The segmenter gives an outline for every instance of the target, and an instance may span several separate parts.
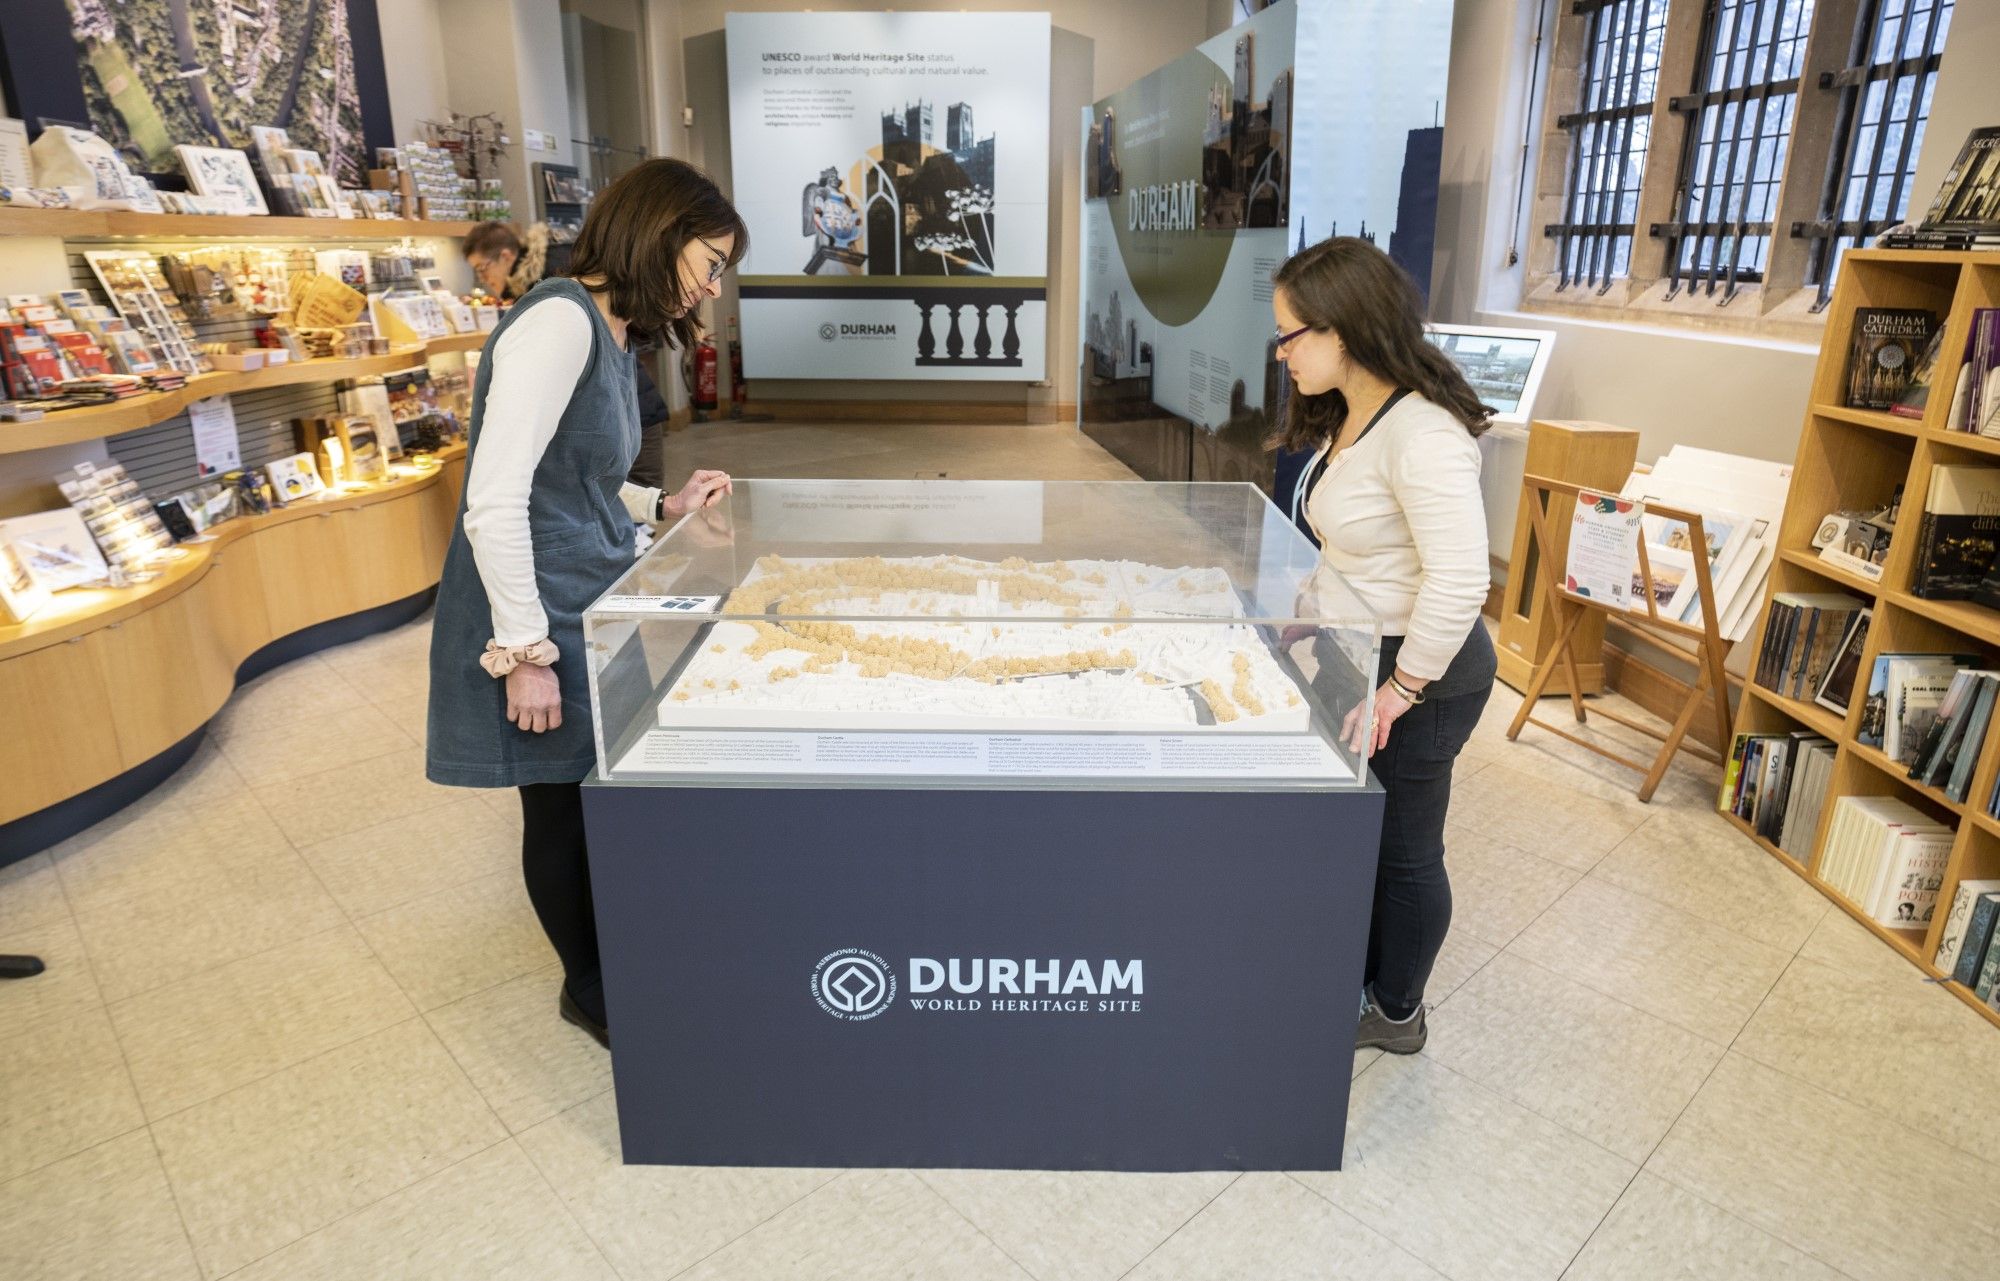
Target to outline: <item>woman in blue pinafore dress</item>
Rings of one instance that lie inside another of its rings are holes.
[[[679,161],[654,158],[629,171],[598,196],[574,245],[570,277],[543,280],[511,308],[488,340],[475,384],[465,490],[438,591],[430,664],[427,776],[442,785],[519,788],[523,812],[523,869],[531,901],[566,974],[558,1011],[605,1045],[608,1037],[582,820],[580,784],[595,763],[581,621],[582,611],[633,564],[635,520],[660,521],[712,504],[730,489],[726,474],[699,470],[674,495],[625,482],[641,441],[630,342],[643,337],[686,347],[700,332],[694,308],[720,292],[720,277],[747,249],[747,232],[735,210],[707,176]]]

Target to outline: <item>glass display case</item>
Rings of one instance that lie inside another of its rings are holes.
[[[584,616],[600,779],[621,785],[1241,789],[1346,789],[1367,786],[1366,763],[1351,744],[1367,740],[1380,637],[1378,621],[1276,507],[1250,484],[1150,484],[1137,482],[736,480],[732,495],[669,529]]]

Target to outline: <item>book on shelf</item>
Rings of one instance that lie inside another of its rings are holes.
[[[1819,872],[1820,879],[1881,926],[1912,930],[1927,926],[1933,914],[1954,838],[1951,830],[1896,798],[1843,796],[1835,804]]]
[[[2000,248],[2000,125],[1972,129],[1929,210],[1917,228],[1894,228],[1877,242],[1886,247],[1955,250]]]
[[[1860,672],[1860,666],[1872,615],[1872,607],[1864,607],[1853,615],[1841,637],[1814,692],[1814,703],[1843,716],[1847,713]]]
[[[1836,746],[1824,738],[1806,741],[1792,749],[1795,762],[1789,784],[1784,813],[1775,843],[1781,851],[1802,864],[1809,856],[1836,759]]]
[[[2000,467],[1962,464],[1934,464],[1925,498],[1912,585],[1913,594],[1929,600],[1972,600],[1995,565],[1996,540],[2000,538]]]
[[[1996,693],[2000,693],[2000,672],[1963,668],[1955,673],[1924,736],[1911,757],[1907,775],[1916,782],[1941,789],[1956,802],[1963,802],[1990,722]]]
[[[1960,942],[1953,969],[1947,973],[1953,980],[1969,988],[1975,987],[1994,934],[1996,922],[2000,922],[2000,885],[1991,890],[1980,892],[1973,901],[1966,930]]]
[[[1851,408],[1881,411],[1890,410],[1908,387],[1934,331],[1938,328],[1938,316],[1928,309],[1863,307],[1856,310],[1848,368],[1846,405]]]
[[[1972,313],[1959,367],[1954,380],[1954,391],[1945,421],[1946,430],[1991,436],[2000,435],[2000,308],[1977,308]]]
[[[1876,656],[1856,741],[1875,748],[1907,767],[1936,717],[1939,707],[1957,672],[1980,661],[1974,655],[1922,653],[1886,653]]]
[[[1814,832],[1807,825],[1815,821],[1824,793],[1825,774],[1830,773],[1834,748],[1829,740],[1805,730],[1784,734],[1737,734],[1733,737],[1718,805],[1748,824],[1760,836],[1801,862]]]
[[[1975,312],[1976,345],[1974,355],[1973,379],[1968,388],[1970,396],[1965,418],[1965,429],[1988,438],[2000,437],[2000,308],[1984,308]],[[1983,319],[1983,328],[1977,323]]]
[[[1832,660],[1842,635],[1855,615],[1865,606],[1863,600],[1845,593],[1780,593],[1774,594],[1755,674],[1758,685],[1786,697],[1803,700],[1812,696]]]
[[[1945,330],[1940,324],[1932,332],[1905,386],[1888,410],[1893,416],[1921,421],[1925,414],[1931,389],[1942,353]]]
[[[2000,673],[1985,672],[1980,675],[1977,694],[1969,713],[1966,728],[1947,755],[1945,767],[1949,772],[1948,777],[1940,784],[1953,802],[1964,803],[1969,790],[1970,778],[1979,756],[1991,721],[1996,692],[2000,692]]]
[[[1982,954],[1990,934],[1993,917],[1990,913],[1985,922],[1986,933],[1974,940],[1972,936],[1974,910],[1983,896],[1992,895],[2000,901],[2000,879],[1962,880],[1958,883],[1941,935],[1939,947],[1934,959],[1935,968],[1946,977],[1954,977],[1962,956],[1968,945],[1975,954],[1972,963],[1977,964],[1978,954]]]
[[[1984,952],[1977,964],[1975,977],[1970,981],[1977,999],[1983,1003],[1992,1004],[2000,990],[2000,921],[1989,935]]]

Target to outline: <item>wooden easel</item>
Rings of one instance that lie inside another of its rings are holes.
[[[1706,691],[1713,692],[1719,744],[1726,750],[1732,736],[1725,663],[1733,644],[1722,639],[1701,514],[1649,502],[1646,513],[1685,523],[1689,531],[1701,626],[1663,617],[1650,589],[1645,592],[1645,613],[1569,592],[1564,585],[1564,567],[1545,554],[1537,569],[1558,626],[1557,642],[1536,669],[1506,737],[1512,742],[1529,723],[1644,775],[1637,797],[1648,803],[1685,739]],[[1568,694],[1577,724],[1588,723],[1576,658],[1570,649],[1581,621],[1593,610],[1607,613],[1656,634],[1654,638],[1694,662],[1698,672],[1679,715],[1667,733],[1602,707],[1597,710],[1604,717],[1662,742],[1662,749],[1650,764],[1631,759],[1531,715],[1560,664],[1568,680]],[[1530,515],[1541,548],[1563,547],[1551,539],[1545,512],[1547,495],[1562,494],[1574,498],[1586,491],[1583,486],[1532,475],[1524,477],[1522,506]],[[1652,579],[1644,529],[1637,533],[1640,580],[1650,586]],[[1698,743],[1685,744],[1699,754],[1719,760]]]

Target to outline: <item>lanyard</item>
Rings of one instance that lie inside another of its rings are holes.
[[[1296,524],[1313,489],[1327,471],[1333,453],[1332,442],[1329,441],[1327,448],[1311,465],[1303,471],[1292,495],[1291,514]],[[1369,420],[1352,444],[1358,444],[1389,411],[1408,394],[1409,389],[1397,387]]]

